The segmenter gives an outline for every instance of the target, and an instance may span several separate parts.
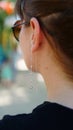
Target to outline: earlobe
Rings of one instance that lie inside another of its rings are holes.
[[[32,52],[35,52],[39,47],[39,43],[35,42],[31,42],[31,48]]]
[[[36,51],[39,47],[40,46],[41,38],[41,31],[39,23],[37,19],[36,18],[32,18],[30,21],[30,25],[32,30],[32,36],[31,40],[32,46],[32,52]]]

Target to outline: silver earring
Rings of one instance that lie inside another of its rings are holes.
[[[32,54],[32,50],[33,42],[31,42],[30,45],[30,73],[29,71],[30,79],[30,87],[28,88],[33,89],[33,61]]]
[[[32,66],[33,62],[32,55],[32,50],[33,42],[31,42],[30,47],[30,69],[32,72],[33,66],[33,64]]]
[[[34,85],[35,87],[34,83],[38,82],[36,80],[36,73],[33,72],[34,67],[35,67],[35,72],[37,72],[37,63],[36,65],[37,60],[36,62],[37,58],[35,59],[33,59],[32,50],[33,44],[34,46],[33,40],[30,44],[30,66],[29,77],[28,75],[29,79],[30,84],[29,82],[30,85],[29,88],[31,89],[29,90],[34,90],[34,88],[36,92],[38,89],[38,83],[35,88]],[[33,62],[34,62],[34,66],[33,66]],[[34,60],[34,61],[33,61],[33,60]]]

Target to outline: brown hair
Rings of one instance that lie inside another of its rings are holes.
[[[44,33],[46,35],[45,31],[46,32],[49,33],[54,39],[54,45],[50,45],[52,46],[54,51],[56,55],[56,58],[58,58],[58,61],[62,67],[63,71],[65,72],[69,79],[73,81],[73,4],[72,0],[17,0],[16,5],[16,10],[18,14],[21,18],[21,19],[25,19],[26,22],[30,23],[30,21],[31,17],[35,17],[37,18]]]

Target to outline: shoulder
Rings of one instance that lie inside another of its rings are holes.
[[[30,114],[19,114],[19,115],[14,115],[15,116],[7,115],[3,117],[3,119],[2,120],[0,120],[0,130],[20,130],[21,129],[21,130],[27,129],[27,130],[32,127],[32,120],[33,118],[32,118],[32,114],[31,113]],[[28,129],[27,129],[28,128]]]
[[[44,129],[48,130],[46,129],[52,129],[56,128],[56,122],[58,126],[58,124],[61,124],[59,123],[63,121],[63,117],[64,119],[66,115],[67,119],[69,119],[68,115],[70,116],[72,115],[73,117],[73,110],[71,110],[67,108],[55,103],[45,102],[44,103],[36,107],[32,112],[32,113],[27,114],[23,114],[12,116],[4,116],[4,117],[0,122],[0,130],[31,130],[29,129],[34,130],[35,130],[39,129],[37,130],[41,129],[39,130],[43,129],[46,130]],[[49,122],[49,126],[48,124]],[[64,123],[65,125],[65,122]]]
[[[25,114],[21,114],[13,116],[8,115],[4,116],[2,120],[0,120],[0,129],[3,130],[17,130],[15,129],[19,130],[22,129],[22,130],[26,129],[29,130],[31,128],[33,130],[35,129],[36,130],[40,123],[43,122],[43,118],[46,114],[47,117],[47,111],[46,112],[45,114],[45,110],[47,110],[47,107],[46,105],[48,104],[44,103],[40,105],[35,108],[32,112],[33,113]]]

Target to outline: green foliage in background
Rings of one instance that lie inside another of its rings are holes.
[[[12,13],[13,14],[8,14],[6,11],[1,8],[0,9],[0,44],[2,44],[4,48],[4,49],[9,50],[11,50],[9,49],[13,46],[11,45],[16,43],[13,43],[12,38],[12,36],[10,36],[11,32],[11,28],[5,25],[5,21],[8,16],[10,15],[10,16],[14,14]],[[16,0],[6,0],[6,2],[14,2],[14,4]],[[0,1],[4,1],[2,0],[0,0]]]
[[[4,21],[7,16],[7,13],[3,10],[1,8],[0,13],[0,43],[2,43],[2,37],[3,39],[2,35],[3,36],[4,25]]]

